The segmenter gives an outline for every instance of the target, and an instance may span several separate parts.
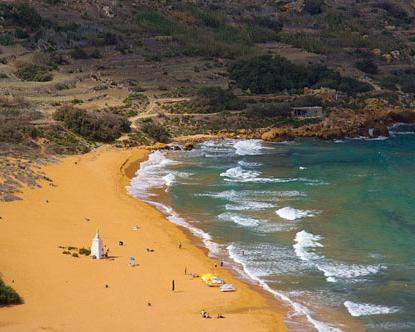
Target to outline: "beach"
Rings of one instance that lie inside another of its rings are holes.
[[[0,331],[116,331],[286,331],[283,321],[284,309],[250,286],[238,280],[226,269],[214,266],[216,262],[208,258],[203,250],[195,246],[184,231],[170,222],[155,208],[128,195],[125,188],[138,167],[139,163],[147,157],[149,151],[142,149],[123,150],[105,147],[85,155],[66,157],[57,162],[43,167],[44,173],[52,179],[54,186],[45,181],[41,188],[24,190],[21,196],[22,200],[8,203],[0,202],[0,270],[4,281],[18,291],[25,303],[21,305],[0,308]],[[62,247],[89,247],[97,229],[109,251],[109,259],[95,260],[90,257],[64,255]],[[200,274],[213,272],[238,288],[236,293],[222,293],[216,288],[209,288],[198,278],[191,278],[190,273]],[[203,319],[200,314],[201,310],[207,310],[213,319]],[[128,266],[130,255],[136,258],[137,267]],[[215,319],[218,313],[223,315],[225,319]],[[175,292],[170,288],[175,280]]]

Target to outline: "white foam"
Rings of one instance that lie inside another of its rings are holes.
[[[344,304],[347,309],[352,316],[355,317],[373,315],[382,315],[391,314],[395,313],[399,311],[399,307],[390,307],[379,305],[364,303],[357,303],[349,301],[345,301]]]
[[[242,201],[243,205],[231,204],[227,204],[225,205],[225,209],[229,211],[235,211],[254,210],[262,210],[271,208],[275,207],[275,205],[270,203],[263,202],[249,201]]]
[[[383,269],[385,269],[385,267],[379,264],[377,265],[363,265],[351,264],[351,265],[339,263],[321,263],[317,264],[317,268],[324,273],[325,277],[328,282],[336,282],[339,280],[344,280],[359,281],[359,278],[368,276],[376,274]]]
[[[263,141],[259,140],[239,140],[241,141],[237,141],[234,145],[236,155],[260,155],[263,148],[261,142]]]
[[[262,221],[252,218],[238,215],[226,212],[227,213],[223,213],[218,216],[218,219],[225,221],[231,221],[242,226],[249,227],[253,227],[258,226],[261,222]]]
[[[262,288],[283,301],[289,303],[296,313],[300,314],[305,316],[308,321],[312,324],[317,331],[322,332],[344,332],[340,329],[332,326],[326,323],[319,321],[312,317],[312,314],[309,309],[302,305],[292,300],[286,295],[271,288],[265,281],[260,278],[262,272],[249,267],[243,257],[238,254],[239,250],[235,245],[231,244],[227,248],[230,258],[235,262],[241,265],[243,269],[244,274],[248,276],[248,278],[259,284]]]
[[[240,166],[249,168],[250,167],[258,167],[262,166],[262,163],[250,162],[245,161],[241,160],[242,161],[238,161],[238,165],[240,165]]]
[[[296,242],[293,247],[297,256],[301,259],[305,261],[320,259],[321,257],[313,252],[308,251],[307,249],[311,248],[324,247],[319,241],[323,238],[321,236],[312,234],[307,232],[303,230],[297,233],[294,241]]]
[[[299,166],[299,170],[306,170],[307,168],[303,166]]]
[[[307,210],[303,210],[297,209],[290,207],[285,207],[276,211],[276,214],[280,216],[281,218],[292,221],[303,218],[315,216],[316,212],[315,211]]]
[[[232,179],[244,181],[248,181],[256,178],[261,174],[258,172],[254,171],[244,170],[239,166],[231,168],[220,174],[221,177],[227,177]]]
[[[174,183],[176,178],[174,174],[172,173],[170,173],[166,175],[161,178],[165,181],[165,185],[168,187],[169,187]]]
[[[244,170],[242,167],[238,166],[229,169],[219,175],[222,177],[225,177],[225,181],[230,182],[239,182],[246,183],[244,182],[259,183],[279,183],[298,182],[321,183],[317,180],[313,180],[302,178],[285,178],[263,177],[259,177],[261,173],[256,171],[248,170]]]
[[[167,166],[180,164],[179,162],[168,159],[163,153],[159,151],[155,151],[149,155],[148,159],[140,164],[140,167],[131,181],[129,186],[126,187],[128,193],[135,197],[140,198],[147,198],[154,195],[149,192],[150,189],[155,188],[160,188],[164,186],[172,181],[171,176],[167,178],[163,178],[170,172],[165,169]]]
[[[221,249],[220,245],[214,242],[209,234],[198,228],[192,225],[187,221],[183,218],[178,215],[172,208],[165,205],[161,203],[152,201],[144,201],[155,206],[159,210],[166,215],[168,220],[173,223],[180,226],[187,228],[192,234],[201,239],[203,243],[208,250],[210,256],[216,256],[220,253]]]

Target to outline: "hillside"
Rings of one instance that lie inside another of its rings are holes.
[[[326,138],[368,135],[368,128],[374,128],[373,135],[387,135],[386,126],[396,121],[415,122],[413,95],[415,91],[415,31],[413,27],[415,7],[406,1],[377,0],[369,1],[323,0],[288,1],[174,1],[34,0],[29,2],[4,0],[0,6],[1,25],[0,30],[0,160],[2,199],[15,199],[16,190],[23,184],[35,185],[40,176],[30,161],[49,161],[54,155],[83,153],[107,143],[121,147],[165,143],[194,135],[218,135],[222,137],[261,137],[265,139],[288,139],[299,136],[315,136]],[[324,117],[308,118],[292,116],[292,107],[322,106]]]

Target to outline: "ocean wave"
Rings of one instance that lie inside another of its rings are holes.
[[[383,136],[373,137],[360,136],[356,137],[348,138],[350,140],[354,140],[371,141],[381,141],[389,139],[389,137]]]
[[[313,248],[324,247],[319,241],[323,238],[321,236],[312,234],[307,232],[303,230],[297,233],[295,237],[295,243],[293,247],[297,256],[301,259],[305,261],[320,259],[321,257],[313,252],[308,251],[309,248]]]
[[[346,281],[344,280],[359,281],[363,277],[365,277],[376,274],[387,267],[379,264],[377,265],[361,265],[355,264],[331,263],[327,262],[317,264],[317,268],[324,273],[325,278],[329,282],[336,282],[340,280]]]
[[[233,147],[234,143],[232,140],[213,140],[211,141],[206,141],[200,144],[200,151],[203,156],[207,158],[211,158],[226,157],[233,153],[234,149]]]
[[[229,211],[235,211],[254,210],[261,210],[273,208],[275,207],[275,205],[270,203],[265,202],[249,201],[242,201],[243,205],[235,204],[227,204],[225,205],[225,209]]]
[[[175,182],[176,176],[172,173],[170,173],[162,177],[163,181],[164,180],[166,186],[169,187]]]
[[[239,160],[241,161],[238,161],[238,165],[240,165],[240,166],[249,168],[252,167],[259,167],[263,165],[262,163],[252,162],[248,162],[243,160]]]
[[[255,140],[251,139],[253,140],[241,140],[237,141],[234,145],[235,153],[242,156],[247,155],[260,155],[263,149],[262,145],[261,140]]]
[[[263,202],[265,199],[274,201],[275,199],[280,198],[307,197],[306,193],[294,190],[288,191],[272,191],[268,190],[264,191],[258,190],[225,190],[227,191],[216,192],[198,193],[194,196],[209,197],[224,199],[227,199],[233,202],[238,202],[238,199],[256,199],[260,197]]]
[[[389,307],[381,305],[370,304],[366,303],[357,303],[349,301],[345,301],[344,304],[347,309],[352,316],[355,317],[373,315],[382,315],[391,314],[395,313],[399,311],[399,307]]]
[[[233,261],[242,266],[243,271],[246,276],[251,280],[260,285],[262,288],[281,300],[289,304],[294,310],[298,314],[305,316],[309,323],[319,332],[344,332],[339,328],[335,327],[314,318],[312,312],[306,307],[297,302],[294,301],[288,296],[283,293],[273,289],[269,286],[267,282],[261,278],[268,275],[268,273],[262,269],[259,269],[248,265],[246,256],[240,254],[241,250],[234,244],[230,244],[227,248],[229,256]],[[269,252],[272,254],[273,251]]]
[[[179,162],[168,159],[161,151],[155,151],[149,155],[149,159],[141,163],[140,162],[140,167],[131,181],[129,186],[126,187],[128,193],[137,198],[147,198],[155,195],[148,191],[153,188],[159,188],[164,186],[168,183],[172,181],[172,177],[164,178],[166,176],[170,173],[166,168],[168,166],[181,164]]]
[[[367,327],[376,331],[381,330],[390,330],[395,332],[400,330],[413,331],[415,330],[415,321],[411,321],[407,322],[389,322],[375,323],[371,323],[367,324]]]
[[[252,218],[238,215],[226,212],[221,214],[218,217],[219,220],[226,221],[231,221],[242,226],[249,227],[254,227],[259,225],[262,221]]]
[[[238,166],[229,169],[224,172],[220,173],[220,177],[225,177],[225,181],[230,182],[239,182],[244,183],[248,182],[253,183],[278,183],[301,182],[305,182],[317,184],[321,182],[318,180],[314,180],[303,178],[285,178],[263,177],[258,177],[262,174],[260,172],[249,170],[244,170],[242,167]]]
[[[415,133],[415,125],[413,124],[397,123],[388,128],[389,129],[389,133],[393,136],[398,135],[414,135]]]
[[[242,181],[242,182],[256,179],[260,174],[259,172],[247,170],[243,169],[239,166],[228,169],[224,172],[221,173],[220,176]]]
[[[221,246],[217,243],[213,241],[210,234],[192,225],[187,221],[175,212],[172,208],[165,205],[161,203],[153,201],[147,201],[146,199],[145,203],[146,202],[154,206],[161,212],[166,215],[167,219],[171,222],[179,226],[183,227],[187,229],[194,235],[198,238],[201,239],[204,245],[208,250],[209,256],[214,257],[218,255],[221,251]]]
[[[291,207],[285,207],[276,211],[276,214],[282,218],[288,220],[292,221],[308,217],[312,217],[316,215],[317,213],[316,211],[295,209]]]

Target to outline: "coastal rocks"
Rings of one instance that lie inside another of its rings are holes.
[[[390,116],[391,120],[396,123],[398,122],[401,123],[415,123],[415,112],[407,111],[401,111],[403,112],[391,113]]]
[[[193,150],[194,146],[192,143],[186,143],[183,148],[183,150],[188,151],[189,151]]]

